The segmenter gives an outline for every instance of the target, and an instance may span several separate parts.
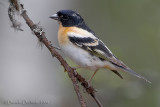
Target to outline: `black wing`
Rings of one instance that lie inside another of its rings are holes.
[[[69,37],[70,41],[75,45],[82,48],[83,49],[90,52],[90,54],[97,56],[101,61],[108,60],[106,61],[110,61],[110,60],[113,56],[113,55],[110,51],[104,44],[104,43],[99,40],[100,39],[95,39],[88,37],[84,38],[76,37]],[[121,78],[123,79],[123,77],[115,70],[110,70],[112,71]]]

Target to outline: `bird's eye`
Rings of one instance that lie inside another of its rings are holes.
[[[70,17],[67,16],[63,16],[63,19],[66,20]]]
[[[60,18],[64,20],[67,20],[69,17],[65,15],[60,15]]]
[[[61,18],[63,18],[63,15],[58,16]]]

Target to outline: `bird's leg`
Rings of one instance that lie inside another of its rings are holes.
[[[91,81],[92,80],[96,73],[97,73],[98,69],[97,69],[92,76],[88,81],[89,86]]]
[[[84,67],[78,66],[74,67],[71,67],[75,70],[82,68]],[[63,71],[66,72],[66,70]]]
[[[80,66],[77,66],[72,68],[76,70],[77,69],[84,68]]]

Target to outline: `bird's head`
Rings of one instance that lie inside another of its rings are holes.
[[[68,27],[77,26],[83,22],[83,18],[77,13],[71,10],[61,10],[59,11],[55,14],[49,17],[51,18],[59,21],[64,27]]]

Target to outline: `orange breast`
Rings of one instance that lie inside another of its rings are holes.
[[[68,28],[69,27],[63,27],[60,23],[58,34],[58,40],[61,45],[64,45],[68,43],[69,41],[67,34]]]

